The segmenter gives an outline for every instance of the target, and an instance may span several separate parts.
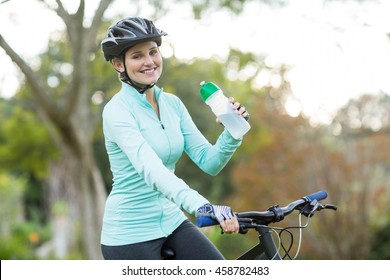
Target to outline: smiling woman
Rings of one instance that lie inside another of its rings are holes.
[[[129,84],[137,89],[141,94],[153,87],[160,77],[162,70],[162,59],[158,48],[161,44],[161,37],[168,34],[164,31],[157,29],[151,21],[146,20],[139,18],[129,18],[118,22],[109,28],[108,35],[102,42],[102,47],[106,60],[112,62],[114,67],[120,74],[121,80]]]
[[[159,51],[157,43],[153,41],[147,41],[149,42],[140,43],[130,49],[126,54],[124,58],[125,63],[119,67],[124,67],[120,70],[128,69],[129,75],[133,76],[133,81],[137,84],[153,84],[157,82],[161,74],[162,70],[162,58]],[[117,67],[116,70],[120,71]]]
[[[175,175],[175,166],[184,151],[201,170],[211,175],[217,175],[225,166],[241,143],[242,138],[236,139],[225,129],[214,145],[208,142],[195,125],[185,106],[178,96],[165,92],[156,85],[162,73],[163,62],[159,49],[163,38],[167,33],[155,27],[153,22],[147,19],[137,17],[121,20],[109,28],[107,37],[102,42],[102,47],[106,60],[111,62],[115,70],[120,73],[122,88],[104,107],[103,116],[103,129],[106,148],[110,162],[114,182],[106,203],[101,238],[102,253],[105,259],[161,259],[163,248],[169,248],[174,251],[173,259],[223,259],[222,255],[203,233],[192,224],[183,212],[200,217],[205,216],[215,219],[226,233],[239,232],[238,222],[230,207],[222,205],[213,205],[204,197]],[[250,114],[236,101],[233,105],[233,110],[245,117]]]
[[[147,41],[136,45],[124,54],[123,58],[115,57],[112,61],[114,68],[122,75],[122,81],[128,80],[131,85],[143,91],[153,86],[160,78],[162,71],[163,61],[156,42],[152,41]]]

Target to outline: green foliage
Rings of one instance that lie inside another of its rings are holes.
[[[12,176],[7,173],[0,171],[0,210],[1,208],[0,217],[0,223],[1,227],[0,235],[6,235],[10,234],[12,221],[13,221],[22,216],[22,211],[23,207],[22,202],[23,193],[25,189],[25,183],[26,183],[24,178]]]
[[[68,45],[67,41],[63,38],[61,38],[61,33],[57,32],[54,41],[53,39],[49,41],[48,51],[44,53],[39,57],[40,61],[40,65],[39,70],[41,77],[47,77],[46,80],[47,85],[51,88],[51,97],[58,100],[62,99],[64,93],[67,86],[71,81],[71,74],[74,69],[71,63],[71,54]]]
[[[48,226],[43,226],[37,222],[33,221],[29,221],[31,222],[15,223],[13,226],[11,234],[12,235],[0,237],[0,248],[2,248],[0,251],[0,259],[6,260],[15,259],[37,259],[36,250],[42,244],[49,239],[50,235],[50,230]]]
[[[371,246],[372,250],[370,252],[369,258],[372,259],[390,260],[390,234],[389,236],[390,229],[390,224],[386,224],[386,225],[378,230],[373,234],[373,238],[371,240]]]
[[[0,103],[0,107],[6,108],[0,111],[2,121],[0,124],[0,170],[12,170],[15,172],[22,173],[26,171],[30,172],[38,178],[43,178],[47,175],[49,161],[56,157],[58,154],[57,150],[52,141],[45,126],[38,118],[36,114],[20,106],[13,106],[13,103]]]
[[[0,254],[0,259],[36,259],[35,250],[40,244],[49,239],[50,231],[48,226],[43,225],[40,221],[33,218],[27,222],[24,218],[24,203],[23,199],[27,181],[24,178],[20,177],[11,176],[4,172],[0,172]]]

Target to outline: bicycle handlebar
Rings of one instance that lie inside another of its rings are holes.
[[[305,198],[309,201],[311,202],[311,201],[315,200],[320,201],[327,198],[327,192],[323,190],[322,190],[320,191],[319,191],[315,193],[308,195],[305,197],[303,198]]]
[[[319,207],[318,202],[326,198],[327,198],[327,192],[323,190],[317,192],[303,197],[297,200],[292,202],[285,207],[281,207],[277,205],[270,207],[267,211],[261,212],[256,211],[236,213],[239,221],[240,225],[249,225],[256,221],[256,223],[266,225],[270,223],[277,222],[281,221],[284,217],[291,213],[292,211],[300,209],[302,211],[302,208],[306,205],[313,204],[310,211],[303,211],[304,215],[311,215],[317,210],[328,208],[336,209],[336,206],[325,206]],[[196,225],[199,227],[205,227],[209,226],[218,225],[218,221],[215,220],[210,217],[203,216],[196,218]]]

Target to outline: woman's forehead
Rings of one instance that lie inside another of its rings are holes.
[[[137,44],[130,48],[127,52],[132,52],[147,51],[153,48],[157,48],[158,46],[156,42],[154,41],[145,41],[147,42],[142,42]]]

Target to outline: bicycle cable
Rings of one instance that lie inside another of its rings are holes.
[[[302,243],[302,239],[303,233],[302,229],[306,228],[309,224],[310,218],[312,217],[308,216],[305,225],[302,225],[302,214],[301,212],[298,216],[298,220],[299,220],[298,226],[291,226],[282,228],[280,227],[276,227],[266,226],[267,228],[271,230],[275,233],[277,237],[278,243],[277,253],[272,258],[273,260],[278,252],[280,254],[281,247],[285,253],[282,259],[285,259],[287,256],[290,260],[294,260],[297,258],[301,248]],[[295,253],[294,257],[290,256],[290,251],[294,242],[294,236],[290,230],[291,229],[299,229],[299,234],[298,245],[296,253]],[[284,246],[282,238],[282,234],[285,232],[289,233],[290,239],[290,245],[288,249]]]
[[[281,238],[278,233],[277,230],[271,227],[268,228],[273,232],[271,233],[273,233],[277,236],[278,240],[278,246],[274,255],[271,259],[272,260],[274,260],[277,255],[278,255],[281,248],[282,247],[283,247]]]
[[[299,222],[299,234],[298,245],[296,253],[294,257],[293,258],[294,261],[297,257],[299,253],[301,247],[302,235],[303,234],[302,231],[302,217],[301,219],[302,214],[300,213],[298,218]]]
[[[302,214],[301,212],[298,216],[299,224],[298,226],[292,226],[284,228],[283,230],[294,229],[299,229],[299,239],[298,244],[297,251],[294,257],[292,260],[295,260],[297,257],[301,248],[302,240],[303,231],[301,230],[303,229],[307,227],[308,227],[310,220],[311,217],[309,216],[307,216],[307,220],[305,225],[302,225]],[[291,257],[289,258],[291,259]]]
[[[289,244],[290,242],[288,249],[285,248],[284,244],[283,244],[282,248],[283,247],[285,253],[283,257],[284,260],[287,256],[291,261],[292,259],[291,255],[290,257],[290,252],[294,243],[294,236],[292,232],[291,231],[287,229],[283,229],[280,233],[280,235],[283,235],[281,234],[286,232],[288,233],[290,237],[290,241]]]

